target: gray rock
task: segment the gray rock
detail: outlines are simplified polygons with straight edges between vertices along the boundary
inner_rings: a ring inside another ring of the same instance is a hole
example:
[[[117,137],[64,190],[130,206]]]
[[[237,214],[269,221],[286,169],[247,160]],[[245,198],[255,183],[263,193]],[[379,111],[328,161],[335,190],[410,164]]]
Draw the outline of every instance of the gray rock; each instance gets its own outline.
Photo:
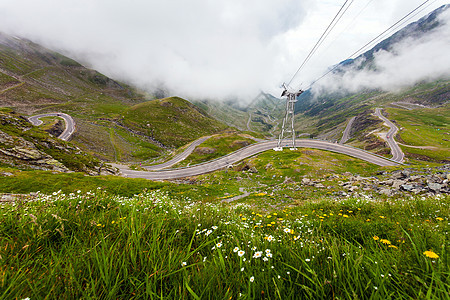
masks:
[[[386,188],[383,188],[379,190],[379,194],[385,195],[388,196],[392,196],[394,193],[394,191],[390,189]]]
[[[415,187],[409,184],[403,184],[399,187],[403,190],[408,191],[413,191],[411,190]]]
[[[408,170],[403,170],[401,173],[404,179],[405,178],[406,178],[410,176],[411,172]]]
[[[253,173],[258,173],[258,171],[255,167],[251,167],[248,171],[248,172]]]
[[[438,192],[442,189],[442,185],[438,183],[429,182],[428,185],[428,187],[429,189],[435,191],[433,192]]]
[[[310,185],[312,181],[308,178],[303,178],[301,182],[302,182],[302,184],[306,185]]]
[[[397,180],[393,182],[392,187],[395,189],[399,189],[402,185],[406,183],[406,182],[401,180]]]

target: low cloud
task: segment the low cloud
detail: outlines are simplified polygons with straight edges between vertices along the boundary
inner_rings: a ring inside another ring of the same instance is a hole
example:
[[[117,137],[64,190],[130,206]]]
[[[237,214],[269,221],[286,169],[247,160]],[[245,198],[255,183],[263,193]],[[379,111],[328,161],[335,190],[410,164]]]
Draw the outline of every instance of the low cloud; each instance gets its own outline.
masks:
[[[317,93],[325,90],[329,92],[334,91],[356,92],[366,89],[375,89],[392,92],[396,92],[420,82],[427,82],[442,79],[446,79],[450,78],[450,38],[450,8],[439,16],[440,21],[442,25],[423,35],[419,38],[407,38],[398,43],[394,44],[393,48],[388,51],[382,50],[374,53],[374,60],[370,69],[367,68],[362,70],[358,68],[363,61],[359,58],[353,66],[342,73],[331,74],[325,77],[313,87],[313,91]]]
[[[174,94],[187,97],[197,97],[224,98],[232,96],[254,96],[262,89],[270,89],[279,85],[286,76],[283,72],[283,67],[277,64],[286,54],[286,50],[278,42],[279,36],[296,27],[303,21],[307,5],[312,1],[284,0],[275,1],[267,0],[229,1],[194,0],[190,1],[178,0],[157,1],[73,0],[60,1],[54,0],[4,0],[0,5],[0,30],[28,38],[53,49],[58,49],[109,76],[130,82],[142,88],[152,89],[162,84]]]

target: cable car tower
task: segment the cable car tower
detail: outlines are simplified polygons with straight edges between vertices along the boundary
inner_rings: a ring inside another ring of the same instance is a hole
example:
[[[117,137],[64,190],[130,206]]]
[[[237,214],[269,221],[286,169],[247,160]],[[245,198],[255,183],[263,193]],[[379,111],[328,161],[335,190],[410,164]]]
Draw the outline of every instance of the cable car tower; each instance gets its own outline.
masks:
[[[278,151],[282,151],[283,149],[282,145],[283,139],[289,137],[289,133],[291,134],[292,144],[291,150],[296,150],[295,141],[296,136],[294,126],[294,117],[295,104],[297,101],[297,97],[303,93],[303,90],[299,90],[295,92],[289,91],[287,86],[285,83],[281,86],[285,89],[280,96],[282,97],[286,96],[286,107],[285,114],[282,125],[281,132],[278,139],[277,147],[273,148],[273,150]]]

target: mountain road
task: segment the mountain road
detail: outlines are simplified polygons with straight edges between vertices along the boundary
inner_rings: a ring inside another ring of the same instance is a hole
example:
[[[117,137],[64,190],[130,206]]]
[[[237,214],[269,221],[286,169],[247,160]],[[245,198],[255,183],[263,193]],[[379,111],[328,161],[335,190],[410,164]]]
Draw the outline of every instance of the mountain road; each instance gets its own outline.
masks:
[[[343,135],[339,143],[340,144],[344,144],[349,138],[351,127],[356,117],[356,115],[349,120],[343,133]]]
[[[277,141],[267,141],[250,145],[218,159],[189,167],[176,169],[162,170],[152,172],[131,170],[127,168],[123,168],[119,167],[124,176],[132,178],[143,178],[153,180],[163,180],[180,178],[194,176],[208,173],[225,168],[244,159],[255,155],[259,153],[271,150],[277,146]],[[302,139],[296,141],[296,147],[312,148],[330,151],[344,154],[367,161],[380,166],[396,166],[398,163],[362,150],[334,143],[317,140]]]
[[[382,115],[381,110],[380,108],[376,108],[375,111],[375,115],[384,121],[389,128],[389,130],[386,136],[386,139],[391,150],[392,156],[393,154],[392,160],[402,163],[404,160],[404,154],[394,138],[398,131],[398,127],[385,117]]]
[[[72,135],[75,131],[75,122],[73,118],[69,115],[64,113],[48,113],[46,114],[41,114],[30,117],[28,119],[33,125],[38,126],[43,123],[40,119],[40,118],[45,117],[60,117],[64,119],[65,123],[65,130],[57,137],[63,140],[68,141],[71,137]]]
[[[182,178],[204,174],[226,168],[244,159],[248,158],[265,151],[273,151],[273,148],[277,147],[277,141],[263,141],[240,149],[227,155],[211,161],[183,168],[162,170],[183,160],[199,145],[211,136],[205,136],[195,141],[182,152],[170,160],[162,164],[145,167],[146,171],[131,170],[127,166],[118,164],[112,164],[119,169],[123,176],[133,178],[143,178],[151,180],[164,180]],[[360,149],[320,140],[304,139],[296,140],[296,147],[307,148],[312,148],[344,154],[381,166],[395,166],[400,163],[394,159],[390,160]],[[75,130],[75,123],[72,117],[63,113],[49,113],[33,116],[27,119],[34,125],[39,125],[43,122],[39,118],[50,116],[57,116],[63,118],[66,123],[66,127],[63,133],[58,137],[64,140],[68,140]]]

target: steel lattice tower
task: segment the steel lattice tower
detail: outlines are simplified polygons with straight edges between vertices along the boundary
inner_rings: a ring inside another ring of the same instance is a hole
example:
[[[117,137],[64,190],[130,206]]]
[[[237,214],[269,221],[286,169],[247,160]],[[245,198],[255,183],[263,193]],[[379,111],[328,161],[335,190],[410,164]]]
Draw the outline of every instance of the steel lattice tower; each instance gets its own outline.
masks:
[[[286,96],[286,107],[285,114],[282,125],[281,132],[279,136],[277,146],[274,150],[278,151],[282,151],[282,143],[284,138],[288,138],[290,133],[292,141],[292,145],[291,149],[296,149],[295,142],[296,135],[294,125],[294,118],[295,104],[299,95],[303,93],[302,89],[297,92],[289,92],[285,84],[283,84],[284,90],[281,97]]]

